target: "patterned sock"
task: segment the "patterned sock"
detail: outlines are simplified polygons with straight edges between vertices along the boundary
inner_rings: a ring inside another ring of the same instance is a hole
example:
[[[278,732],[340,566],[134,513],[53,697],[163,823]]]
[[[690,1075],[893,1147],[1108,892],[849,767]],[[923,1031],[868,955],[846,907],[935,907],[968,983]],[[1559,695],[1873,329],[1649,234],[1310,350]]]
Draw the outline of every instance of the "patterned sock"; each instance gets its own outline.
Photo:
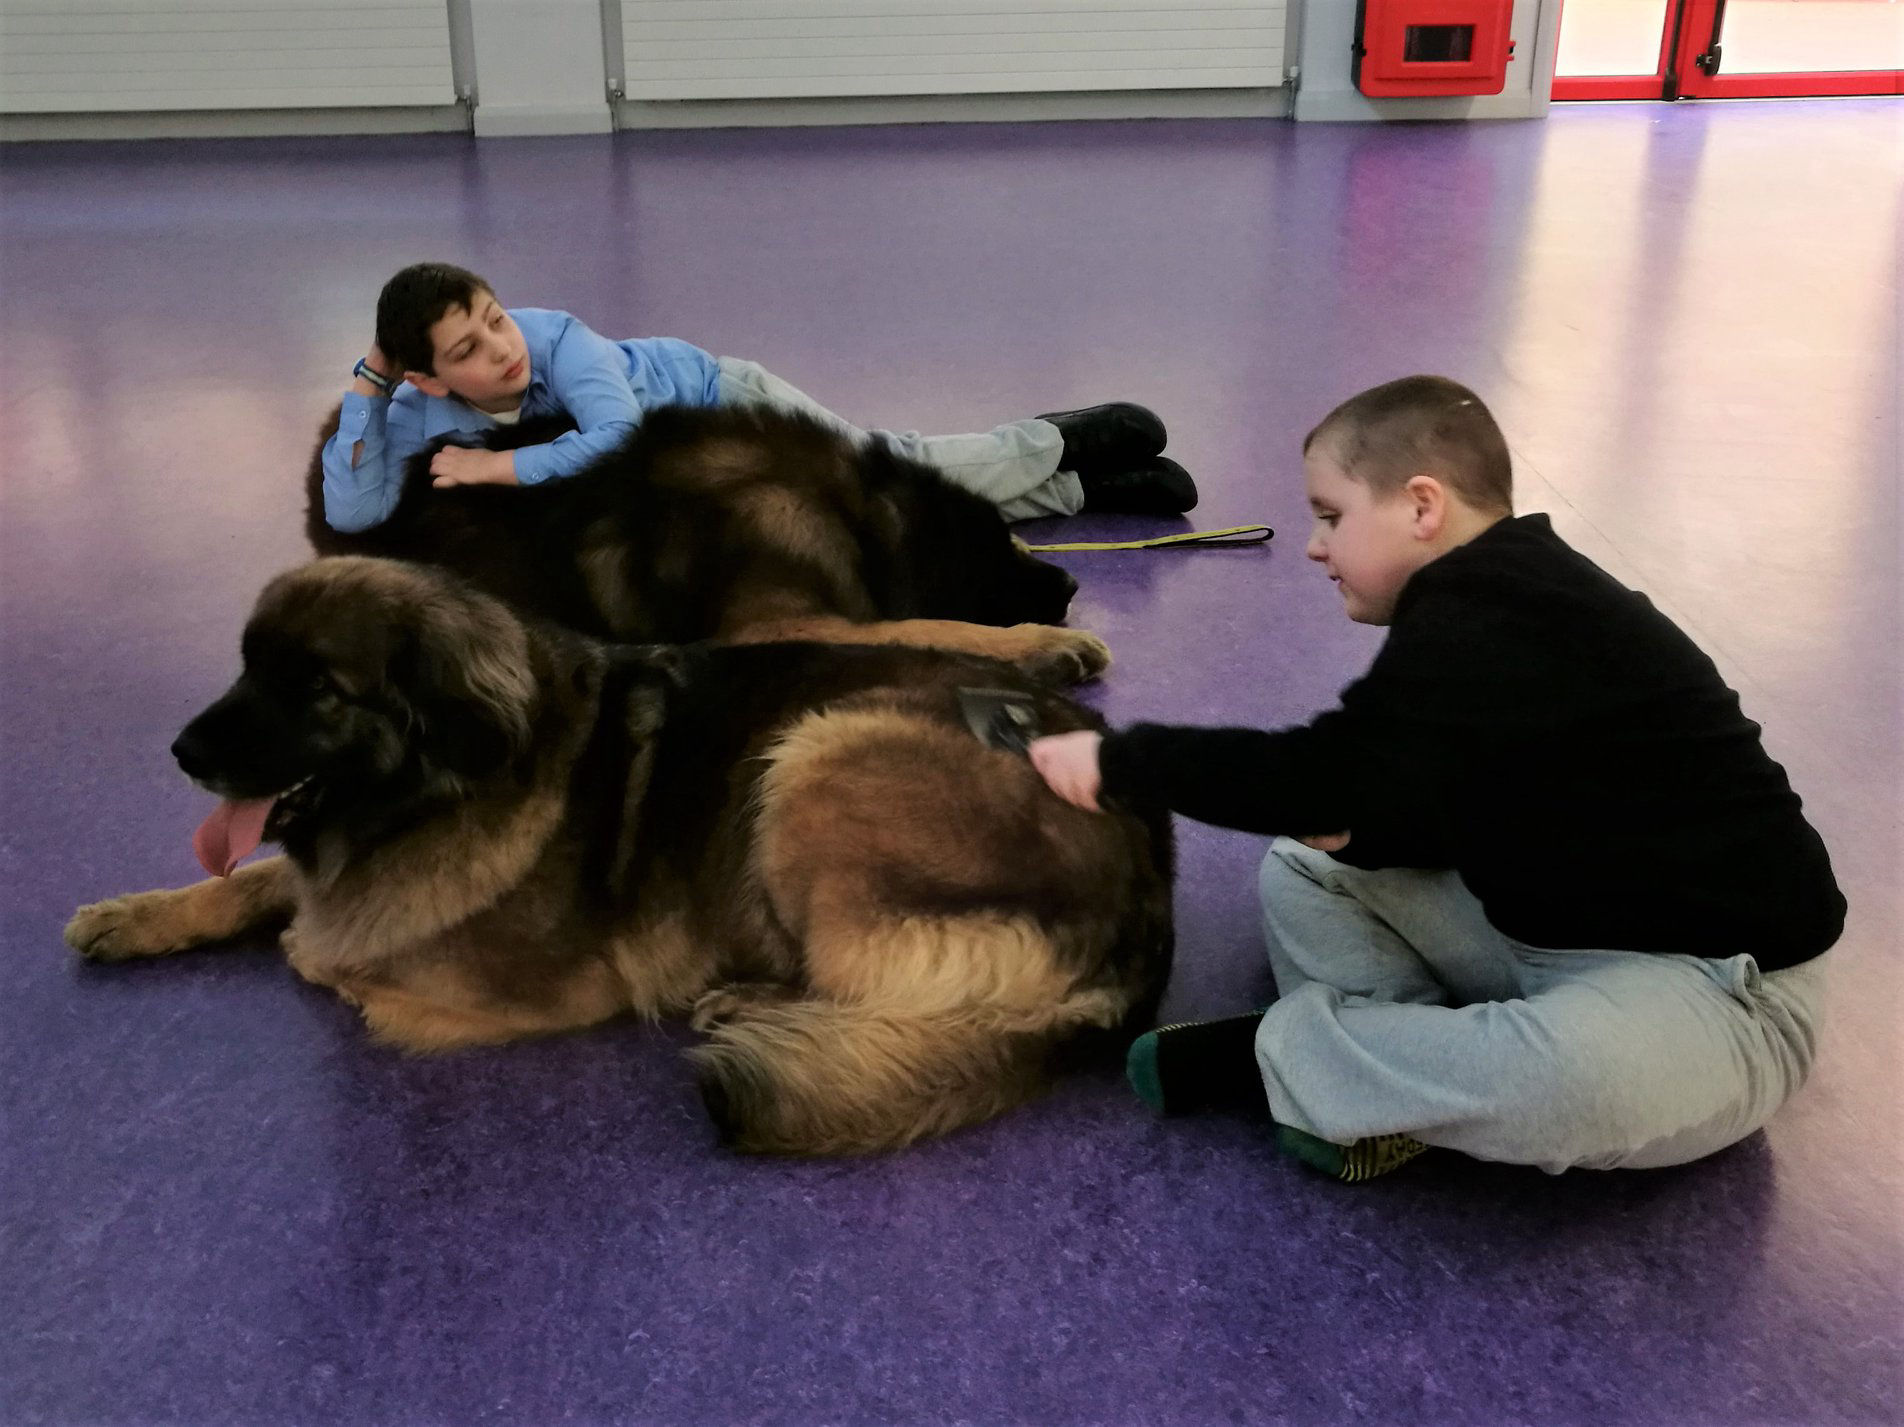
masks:
[[[1388,1134],[1365,1137],[1346,1145],[1339,1145],[1279,1123],[1275,1131],[1278,1147],[1285,1153],[1316,1170],[1346,1183],[1357,1183],[1391,1172],[1425,1152],[1430,1146],[1405,1134]]]

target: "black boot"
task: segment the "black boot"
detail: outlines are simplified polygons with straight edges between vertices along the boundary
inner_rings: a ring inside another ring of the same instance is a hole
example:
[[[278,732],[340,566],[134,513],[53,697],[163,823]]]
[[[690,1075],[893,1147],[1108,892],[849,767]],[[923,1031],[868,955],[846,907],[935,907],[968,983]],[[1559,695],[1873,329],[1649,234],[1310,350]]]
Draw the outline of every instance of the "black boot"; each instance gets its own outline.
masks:
[[[1134,403],[1116,402],[1064,412],[1044,414],[1041,418],[1057,426],[1065,441],[1058,469],[1082,474],[1137,465],[1163,451],[1168,437],[1163,422],[1151,411]]]
[[[1082,511],[1089,513],[1127,513],[1177,516],[1196,507],[1199,492],[1193,479],[1182,466],[1164,456],[1154,455],[1126,467],[1077,470],[1084,497]]]

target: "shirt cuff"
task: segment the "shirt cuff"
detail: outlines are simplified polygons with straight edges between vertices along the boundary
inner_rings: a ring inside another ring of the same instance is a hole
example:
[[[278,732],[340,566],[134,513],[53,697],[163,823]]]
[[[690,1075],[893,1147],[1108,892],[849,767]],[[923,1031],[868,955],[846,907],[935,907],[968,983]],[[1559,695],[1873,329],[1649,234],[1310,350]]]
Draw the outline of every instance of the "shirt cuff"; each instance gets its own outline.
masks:
[[[346,392],[343,397],[340,410],[339,431],[355,437],[363,432],[373,414],[380,414],[388,409],[389,397],[368,397],[356,392]]]

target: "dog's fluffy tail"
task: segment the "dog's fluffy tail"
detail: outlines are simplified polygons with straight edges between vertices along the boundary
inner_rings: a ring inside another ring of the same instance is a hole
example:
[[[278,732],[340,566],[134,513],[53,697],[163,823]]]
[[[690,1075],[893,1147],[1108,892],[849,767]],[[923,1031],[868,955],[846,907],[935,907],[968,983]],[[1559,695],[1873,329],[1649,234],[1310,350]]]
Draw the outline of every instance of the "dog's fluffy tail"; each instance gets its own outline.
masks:
[[[894,1148],[984,1120],[1026,1101],[1046,1085],[1048,1055],[1067,1028],[1052,1022],[1069,1018],[1072,1027],[1100,1018],[1091,1011],[1074,1018],[1041,1017],[1043,1028],[1013,1025],[980,1007],[928,1012],[865,1003],[801,1000],[748,1007],[712,1030],[709,1041],[690,1054],[699,1064],[703,1099],[727,1146],[743,1151],[808,1155],[861,1153]]]

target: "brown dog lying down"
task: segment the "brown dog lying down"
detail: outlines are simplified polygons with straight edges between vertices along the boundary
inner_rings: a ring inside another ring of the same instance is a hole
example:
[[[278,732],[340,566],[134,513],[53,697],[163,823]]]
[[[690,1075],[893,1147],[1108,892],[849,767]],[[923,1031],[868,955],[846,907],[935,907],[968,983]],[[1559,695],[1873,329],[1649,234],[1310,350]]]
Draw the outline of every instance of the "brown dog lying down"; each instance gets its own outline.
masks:
[[[1068,572],[1028,553],[990,503],[877,442],[861,448],[811,418],[761,407],[661,408],[647,414],[629,439],[574,477],[532,487],[478,486],[433,490],[428,467],[437,442],[407,463],[403,496],[386,522],[354,534],[335,531],[324,520],[321,442],[306,474],[306,533],[317,555],[376,555],[443,566],[522,611],[586,633],[627,642],[822,640],[833,642],[921,642],[919,629],[893,632],[891,622],[939,621],[931,636],[936,646],[990,653],[985,630],[967,630],[952,622],[998,627],[1061,621],[1077,586]],[[491,431],[487,445],[502,450],[549,439],[564,427],[527,423]]]
[[[1039,677],[1088,678],[1106,658],[1093,635],[1046,626],[994,631],[1015,662],[895,645],[610,646],[522,617],[439,570],[382,560],[338,557],[286,573],[266,587],[243,636],[243,674],[173,745],[184,771],[229,801],[201,829],[200,852],[217,871],[269,838],[285,852],[182,890],[137,894],[81,909],[65,932],[73,948],[98,961],[160,955],[280,925],[293,969],[355,1004],[378,1039],[430,1051],[588,1026],[628,1011],[651,1017],[687,1012],[709,1039],[695,1051],[708,1107],[729,1144],[751,1150],[826,1154],[891,1148],[1001,1113],[1045,1083],[1058,1047],[1081,1036],[1117,1040],[1153,1015],[1171,960],[1169,826],[1161,810],[1087,815],[1051,795],[1024,759],[982,745],[961,719],[957,690],[977,685],[1031,694],[1043,732],[1101,724]]]

